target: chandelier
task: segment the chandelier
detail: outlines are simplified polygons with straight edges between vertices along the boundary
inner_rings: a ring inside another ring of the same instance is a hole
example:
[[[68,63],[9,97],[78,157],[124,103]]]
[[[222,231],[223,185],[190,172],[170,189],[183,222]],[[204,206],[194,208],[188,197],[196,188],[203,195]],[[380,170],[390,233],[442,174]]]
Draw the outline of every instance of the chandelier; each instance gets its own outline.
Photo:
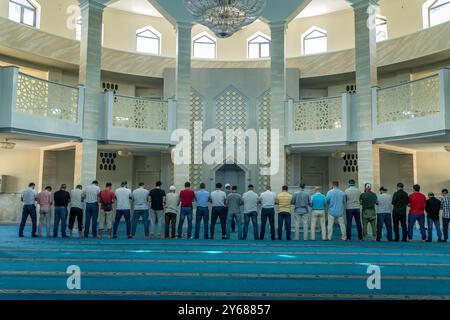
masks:
[[[0,142],[0,149],[8,149],[6,150],[14,149],[16,145],[17,144],[13,142],[9,142],[6,138],[4,142]]]
[[[225,38],[229,37],[239,30],[257,20],[261,15],[266,5],[266,0],[183,0],[185,6],[196,22],[209,28],[218,38]]]

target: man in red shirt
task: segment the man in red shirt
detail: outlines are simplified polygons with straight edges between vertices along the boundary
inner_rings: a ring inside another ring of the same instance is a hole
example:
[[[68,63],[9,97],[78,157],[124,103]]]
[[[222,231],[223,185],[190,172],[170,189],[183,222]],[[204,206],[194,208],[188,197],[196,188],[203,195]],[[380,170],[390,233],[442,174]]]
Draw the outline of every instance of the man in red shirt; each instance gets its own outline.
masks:
[[[106,185],[105,189],[102,190],[99,195],[100,203],[100,210],[99,223],[98,238],[102,239],[103,227],[104,229],[104,224],[106,221],[108,235],[111,239],[112,235],[112,221],[113,211],[112,206],[115,201],[115,195],[112,191],[112,185],[109,181]]]
[[[178,228],[178,238],[182,238],[182,234],[184,221],[187,216],[188,224],[188,239],[190,239],[192,235],[192,226],[193,212],[193,208],[192,204],[195,199],[195,192],[189,187],[191,186],[190,182],[185,182],[185,189],[181,190],[180,195],[180,200],[181,206],[179,223]]]
[[[425,214],[426,196],[420,192],[420,185],[417,184],[413,186],[414,192],[409,195],[409,205],[410,209],[408,219],[408,239],[412,241],[415,222],[418,221],[419,223],[422,241],[426,241],[425,220]]]

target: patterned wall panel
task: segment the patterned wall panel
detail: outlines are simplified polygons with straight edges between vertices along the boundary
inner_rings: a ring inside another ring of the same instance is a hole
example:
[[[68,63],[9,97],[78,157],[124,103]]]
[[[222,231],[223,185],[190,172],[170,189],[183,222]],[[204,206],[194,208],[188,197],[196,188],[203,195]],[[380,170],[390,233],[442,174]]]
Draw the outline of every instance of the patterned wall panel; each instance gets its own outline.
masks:
[[[263,139],[259,140],[259,146],[262,150],[261,151],[262,154],[267,154],[270,158],[270,149],[271,145],[270,141],[271,137],[270,135],[271,123],[271,93],[268,89],[263,95],[259,97],[258,102],[258,118],[259,130],[266,129],[268,134],[267,135],[267,139]],[[270,184],[270,176],[264,175],[259,175],[259,179],[258,186],[260,191],[263,191],[265,187]]]
[[[196,134],[204,134],[197,131],[201,129],[195,127],[195,122],[198,121],[202,122],[204,117],[204,104],[203,99],[199,93],[194,90],[191,90],[190,99],[190,117],[189,121],[190,125],[191,143],[191,158],[193,162],[195,152],[202,152],[202,145],[194,144],[194,138]],[[202,164],[191,164],[189,168],[190,181],[194,188],[197,188],[202,181]]]
[[[78,88],[71,87],[39,79],[23,74],[19,73],[18,78],[16,111],[32,115],[75,122],[77,121],[78,105]]]
[[[332,98],[327,98],[315,100],[306,100],[300,101],[294,104],[294,131],[326,130],[338,129],[342,127],[343,116],[342,107],[342,97],[334,97]]]
[[[218,129],[223,131],[224,133],[226,129],[246,129],[247,125],[247,121],[248,99],[234,87],[230,86],[216,98],[216,124]]]
[[[166,101],[152,100],[139,98],[120,96],[116,95],[114,98],[113,109],[113,126],[116,127],[159,131],[164,131],[168,130],[168,104]]]

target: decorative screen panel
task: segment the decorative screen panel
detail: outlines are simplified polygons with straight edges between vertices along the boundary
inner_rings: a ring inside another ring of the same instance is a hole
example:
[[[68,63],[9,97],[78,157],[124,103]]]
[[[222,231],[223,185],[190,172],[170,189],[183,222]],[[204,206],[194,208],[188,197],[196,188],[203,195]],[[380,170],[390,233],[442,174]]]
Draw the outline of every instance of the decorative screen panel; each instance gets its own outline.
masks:
[[[217,128],[224,132],[228,129],[246,129],[247,123],[247,119],[248,101],[246,97],[235,88],[231,86],[216,98],[216,120]]]
[[[327,98],[315,100],[305,100],[295,103],[294,108],[294,131],[330,130],[342,128],[343,122],[342,101],[342,97],[335,97],[331,98]]]
[[[190,117],[189,124],[190,122],[191,145],[191,158],[193,161],[195,152],[203,152],[201,144],[195,144],[194,137],[197,135],[201,135],[204,133],[197,131],[202,129],[195,127],[195,122],[203,122],[203,99],[199,93],[194,90],[191,90],[190,99]],[[190,181],[193,187],[197,188],[202,181],[202,164],[191,164],[189,167]]]
[[[258,102],[258,114],[259,130],[267,130],[267,137],[260,136],[259,144],[259,148],[262,148],[261,153],[270,157],[270,149],[271,145],[270,141],[271,137],[270,133],[271,125],[271,91],[267,90],[263,95],[259,97]],[[270,185],[270,176],[266,175],[259,175],[259,190],[264,191],[265,186]]]

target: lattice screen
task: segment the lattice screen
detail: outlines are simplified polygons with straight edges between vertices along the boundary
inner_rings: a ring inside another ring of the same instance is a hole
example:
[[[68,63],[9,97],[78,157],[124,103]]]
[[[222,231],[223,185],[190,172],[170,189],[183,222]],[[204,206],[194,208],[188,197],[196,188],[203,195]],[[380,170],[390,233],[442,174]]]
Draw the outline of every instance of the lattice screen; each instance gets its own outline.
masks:
[[[263,95],[259,97],[258,102],[258,114],[259,130],[263,129],[267,130],[267,139],[263,139],[259,140],[259,146],[262,150],[262,154],[267,154],[270,158],[270,146],[271,146],[270,142],[271,116],[270,118],[271,112],[271,93],[268,89]],[[270,176],[264,175],[264,176],[259,174],[259,187],[258,185],[260,191],[264,191],[265,186],[270,185]]]
[[[195,152],[202,152],[202,145],[196,145],[194,142],[194,138],[196,134],[204,134],[201,132],[196,132],[196,129],[194,125],[196,121],[203,121],[203,115],[204,113],[203,108],[204,104],[203,99],[198,92],[192,89],[190,96],[190,123],[191,145],[191,158],[193,162]],[[202,164],[191,164],[189,168],[190,181],[193,187],[197,188],[202,181]]]

